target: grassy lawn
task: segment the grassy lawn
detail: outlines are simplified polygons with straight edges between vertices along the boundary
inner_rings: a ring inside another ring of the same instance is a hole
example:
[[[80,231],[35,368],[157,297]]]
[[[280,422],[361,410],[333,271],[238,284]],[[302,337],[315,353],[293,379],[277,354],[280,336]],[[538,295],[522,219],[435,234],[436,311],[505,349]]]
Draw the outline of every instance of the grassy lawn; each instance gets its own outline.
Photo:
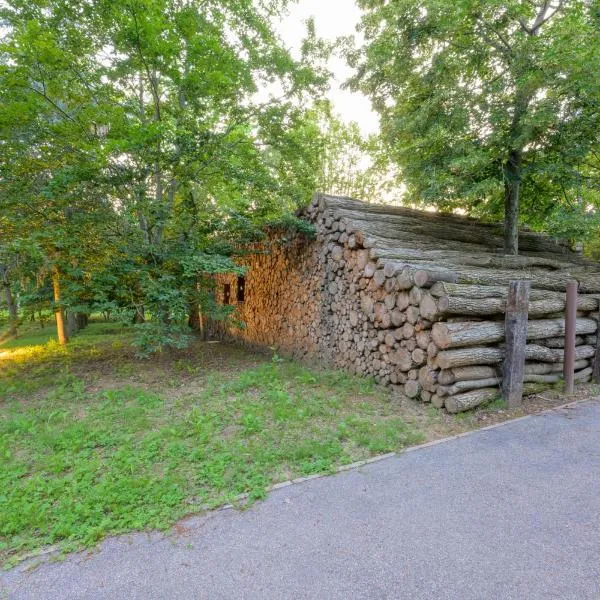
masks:
[[[335,467],[422,441],[425,436],[397,414],[387,392],[368,380],[350,377],[345,373],[312,369],[300,364],[270,356],[254,355],[226,343],[198,343],[190,350],[143,361],[136,360],[130,347],[128,330],[114,324],[93,323],[65,349],[48,340],[53,330],[33,331],[0,347],[0,559],[7,565],[49,544],[67,550],[93,545],[107,534],[150,528],[165,529],[186,513],[235,501],[240,494],[247,493],[251,500],[263,497],[269,484],[299,476],[332,471]]]
[[[262,498],[269,485],[303,475],[331,472],[341,465],[543,409],[565,402],[558,394],[549,393],[528,399],[523,409],[507,411],[501,402],[456,416],[398,396],[374,382],[247,350],[233,344],[197,341],[188,349],[138,361],[131,345],[131,330],[115,323],[93,323],[64,349],[55,343],[53,327],[26,330],[17,339],[0,344],[0,563],[9,566],[49,546],[65,551],[92,546],[107,535],[136,530],[170,528],[181,516],[227,503],[238,503],[242,493],[251,501]],[[581,395],[598,394],[598,388],[584,388]]]

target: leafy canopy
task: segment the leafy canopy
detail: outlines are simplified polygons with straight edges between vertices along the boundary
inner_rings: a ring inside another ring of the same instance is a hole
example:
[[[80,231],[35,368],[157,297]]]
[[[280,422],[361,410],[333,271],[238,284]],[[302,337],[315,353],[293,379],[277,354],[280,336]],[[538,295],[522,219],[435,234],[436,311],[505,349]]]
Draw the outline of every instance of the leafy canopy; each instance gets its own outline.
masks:
[[[460,208],[475,214],[495,218],[501,215],[508,186],[519,185],[522,220],[531,226],[568,231],[568,221],[580,223],[592,205],[598,204],[597,167],[600,108],[600,13],[597,2],[579,0],[357,0],[364,13],[360,28],[365,38],[365,48],[348,53],[350,62],[358,70],[350,85],[368,94],[381,118],[382,134],[393,159],[401,166],[411,201],[433,203],[445,210]]]

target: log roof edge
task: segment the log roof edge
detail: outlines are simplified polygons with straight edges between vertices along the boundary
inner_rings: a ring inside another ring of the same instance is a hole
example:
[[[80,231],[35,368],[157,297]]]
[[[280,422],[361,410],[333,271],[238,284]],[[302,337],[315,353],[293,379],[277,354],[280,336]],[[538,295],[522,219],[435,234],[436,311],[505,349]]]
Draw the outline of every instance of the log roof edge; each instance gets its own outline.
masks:
[[[309,210],[303,214],[315,219],[324,213],[332,219],[345,221],[345,232],[354,233],[360,240],[359,245],[370,250],[370,256],[381,268],[393,261],[409,267],[416,263],[419,268],[445,268],[457,273],[457,282],[477,282],[478,277],[482,277],[481,283],[491,285],[496,275],[498,284],[504,284],[506,280],[519,278],[537,280],[542,288],[562,290],[568,277],[576,279],[581,283],[581,292],[600,292],[600,264],[587,259],[570,249],[565,242],[554,239],[545,234],[522,230],[519,236],[520,256],[503,255],[503,226],[499,223],[486,223],[471,217],[426,211],[405,207],[369,203],[342,196],[315,194]]]

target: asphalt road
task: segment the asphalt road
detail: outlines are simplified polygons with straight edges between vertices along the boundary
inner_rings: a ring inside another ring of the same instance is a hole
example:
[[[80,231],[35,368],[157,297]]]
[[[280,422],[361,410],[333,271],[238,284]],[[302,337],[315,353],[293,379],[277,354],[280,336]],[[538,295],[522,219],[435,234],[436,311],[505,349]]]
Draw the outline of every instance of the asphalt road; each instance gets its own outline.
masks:
[[[600,599],[600,402],[592,401],[413,451],[337,475],[281,488],[246,512],[224,510],[186,520],[171,536],[136,534],[107,540],[95,554],[74,554],[61,563],[45,564],[27,573],[22,566],[2,574],[0,598],[31,599],[262,599],[503,599]]]

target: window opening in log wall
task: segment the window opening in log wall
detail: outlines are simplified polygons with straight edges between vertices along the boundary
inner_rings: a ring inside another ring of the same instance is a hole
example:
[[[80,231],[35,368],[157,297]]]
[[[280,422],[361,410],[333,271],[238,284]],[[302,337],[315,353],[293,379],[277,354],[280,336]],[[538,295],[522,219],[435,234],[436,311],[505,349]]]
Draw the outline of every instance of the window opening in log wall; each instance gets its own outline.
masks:
[[[245,277],[241,276],[238,276],[237,281],[237,302],[244,302],[245,298]]]
[[[230,304],[231,296],[231,284],[227,283],[223,285],[223,304],[226,305]]]

